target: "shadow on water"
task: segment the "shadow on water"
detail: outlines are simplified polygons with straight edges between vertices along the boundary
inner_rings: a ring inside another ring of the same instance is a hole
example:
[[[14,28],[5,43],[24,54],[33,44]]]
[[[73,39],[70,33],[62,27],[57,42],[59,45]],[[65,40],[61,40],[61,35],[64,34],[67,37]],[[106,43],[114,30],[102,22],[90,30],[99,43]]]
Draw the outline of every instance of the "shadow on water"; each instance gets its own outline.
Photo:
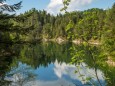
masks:
[[[79,46],[68,43],[67,44],[63,44],[61,45],[50,42],[50,43],[30,44],[19,44],[9,45],[1,44],[0,47],[0,86],[29,86],[33,84],[35,84],[32,86],[37,86],[39,83],[39,86],[54,86],[52,85],[59,86],[99,86],[100,82],[102,85],[103,86],[114,86],[115,78],[115,68],[111,66],[111,68],[106,62],[107,58],[106,60],[105,56],[101,50],[100,47],[92,46],[94,47],[79,45]],[[74,46],[75,50],[71,50],[71,47]],[[71,59],[74,57],[75,57],[74,61]],[[71,63],[72,61],[72,64],[69,63]]]

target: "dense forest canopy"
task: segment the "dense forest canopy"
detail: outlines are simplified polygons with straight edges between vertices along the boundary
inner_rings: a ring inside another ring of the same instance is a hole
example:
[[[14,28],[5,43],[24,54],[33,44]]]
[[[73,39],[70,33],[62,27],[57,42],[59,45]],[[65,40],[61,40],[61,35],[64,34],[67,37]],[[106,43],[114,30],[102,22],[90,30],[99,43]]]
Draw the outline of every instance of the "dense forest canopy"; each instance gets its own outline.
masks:
[[[23,22],[24,23],[20,23],[12,22],[23,27],[33,26],[34,27],[33,31],[31,31],[29,36],[36,38],[34,39],[43,38],[51,38],[64,37],[66,40],[67,36],[67,29],[65,29],[68,24],[70,19],[71,19],[71,23],[73,24],[73,28],[70,29],[73,35],[74,33],[75,35],[74,39],[75,38],[80,38],[80,36],[85,35],[86,35],[86,37],[82,39],[86,40],[84,39],[88,40],[93,39],[99,39],[101,38],[101,34],[100,36],[102,30],[104,29],[102,28],[104,24],[105,15],[106,11],[102,9],[94,8],[88,10],[82,11],[76,11],[66,14],[57,14],[57,16],[54,16],[48,13],[44,10],[43,11],[39,11],[34,8],[28,11],[23,14],[20,14],[18,17],[22,18],[26,16],[26,15],[30,15],[30,16],[26,18]],[[90,32],[90,36],[89,34]],[[33,34],[35,35],[32,35]]]

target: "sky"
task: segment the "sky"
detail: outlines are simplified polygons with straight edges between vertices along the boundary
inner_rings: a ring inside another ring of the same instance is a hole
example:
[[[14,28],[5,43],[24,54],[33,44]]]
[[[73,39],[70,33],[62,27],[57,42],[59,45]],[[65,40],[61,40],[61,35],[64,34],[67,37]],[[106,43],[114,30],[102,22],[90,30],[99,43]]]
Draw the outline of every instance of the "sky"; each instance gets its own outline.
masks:
[[[36,8],[38,10],[46,10],[47,12],[55,15],[55,14],[59,13],[61,8],[63,7],[62,0],[21,0],[23,1],[22,4],[22,8],[20,10],[16,11],[17,14],[24,13],[26,11],[31,9],[32,8]],[[115,3],[115,0],[71,0],[71,2],[69,6],[68,11],[70,11],[83,10],[81,11],[86,10],[92,8],[96,8],[107,9],[112,7],[113,3]],[[20,1],[18,0],[7,0],[7,1],[6,3],[10,4],[14,4]]]

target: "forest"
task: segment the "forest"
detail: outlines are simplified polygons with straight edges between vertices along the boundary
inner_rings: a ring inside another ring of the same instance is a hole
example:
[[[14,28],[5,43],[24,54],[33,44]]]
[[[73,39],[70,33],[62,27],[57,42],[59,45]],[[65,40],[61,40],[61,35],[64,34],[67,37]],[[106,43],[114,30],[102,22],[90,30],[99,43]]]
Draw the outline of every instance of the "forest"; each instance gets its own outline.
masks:
[[[0,15],[0,42],[2,43],[6,43],[10,44],[14,43],[31,42],[31,43],[35,42],[39,42],[43,40],[44,39],[51,39],[55,40],[59,37],[64,39],[64,40],[72,39],[68,41],[71,41],[75,39],[87,42],[88,41],[93,41],[93,42],[97,41],[106,47],[103,48],[107,48],[104,50],[108,51],[112,55],[110,56],[115,55],[115,32],[115,4],[113,4],[113,5],[110,9],[106,10],[95,8],[90,9],[83,11],[76,11],[65,14],[59,14],[55,15],[55,16],[48,13],[44,10],[43,11],[39,10],[37,10],[34,8],[31,9],[22,14],[16,15],[15,14],[11,15],[4,13],[1,10]]]

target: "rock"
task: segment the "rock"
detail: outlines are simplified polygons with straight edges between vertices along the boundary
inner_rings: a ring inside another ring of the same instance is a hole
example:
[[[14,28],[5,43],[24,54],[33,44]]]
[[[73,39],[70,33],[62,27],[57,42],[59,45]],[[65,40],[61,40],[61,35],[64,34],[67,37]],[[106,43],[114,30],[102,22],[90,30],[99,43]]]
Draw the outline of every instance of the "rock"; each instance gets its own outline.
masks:
[[[76,39],[72,41],[74,44],[80,44],[81,42],[81,40],[77,39]]]
[[[56,40],[56,42],[60,44],[66,41],[61,37],[58,37]]]

